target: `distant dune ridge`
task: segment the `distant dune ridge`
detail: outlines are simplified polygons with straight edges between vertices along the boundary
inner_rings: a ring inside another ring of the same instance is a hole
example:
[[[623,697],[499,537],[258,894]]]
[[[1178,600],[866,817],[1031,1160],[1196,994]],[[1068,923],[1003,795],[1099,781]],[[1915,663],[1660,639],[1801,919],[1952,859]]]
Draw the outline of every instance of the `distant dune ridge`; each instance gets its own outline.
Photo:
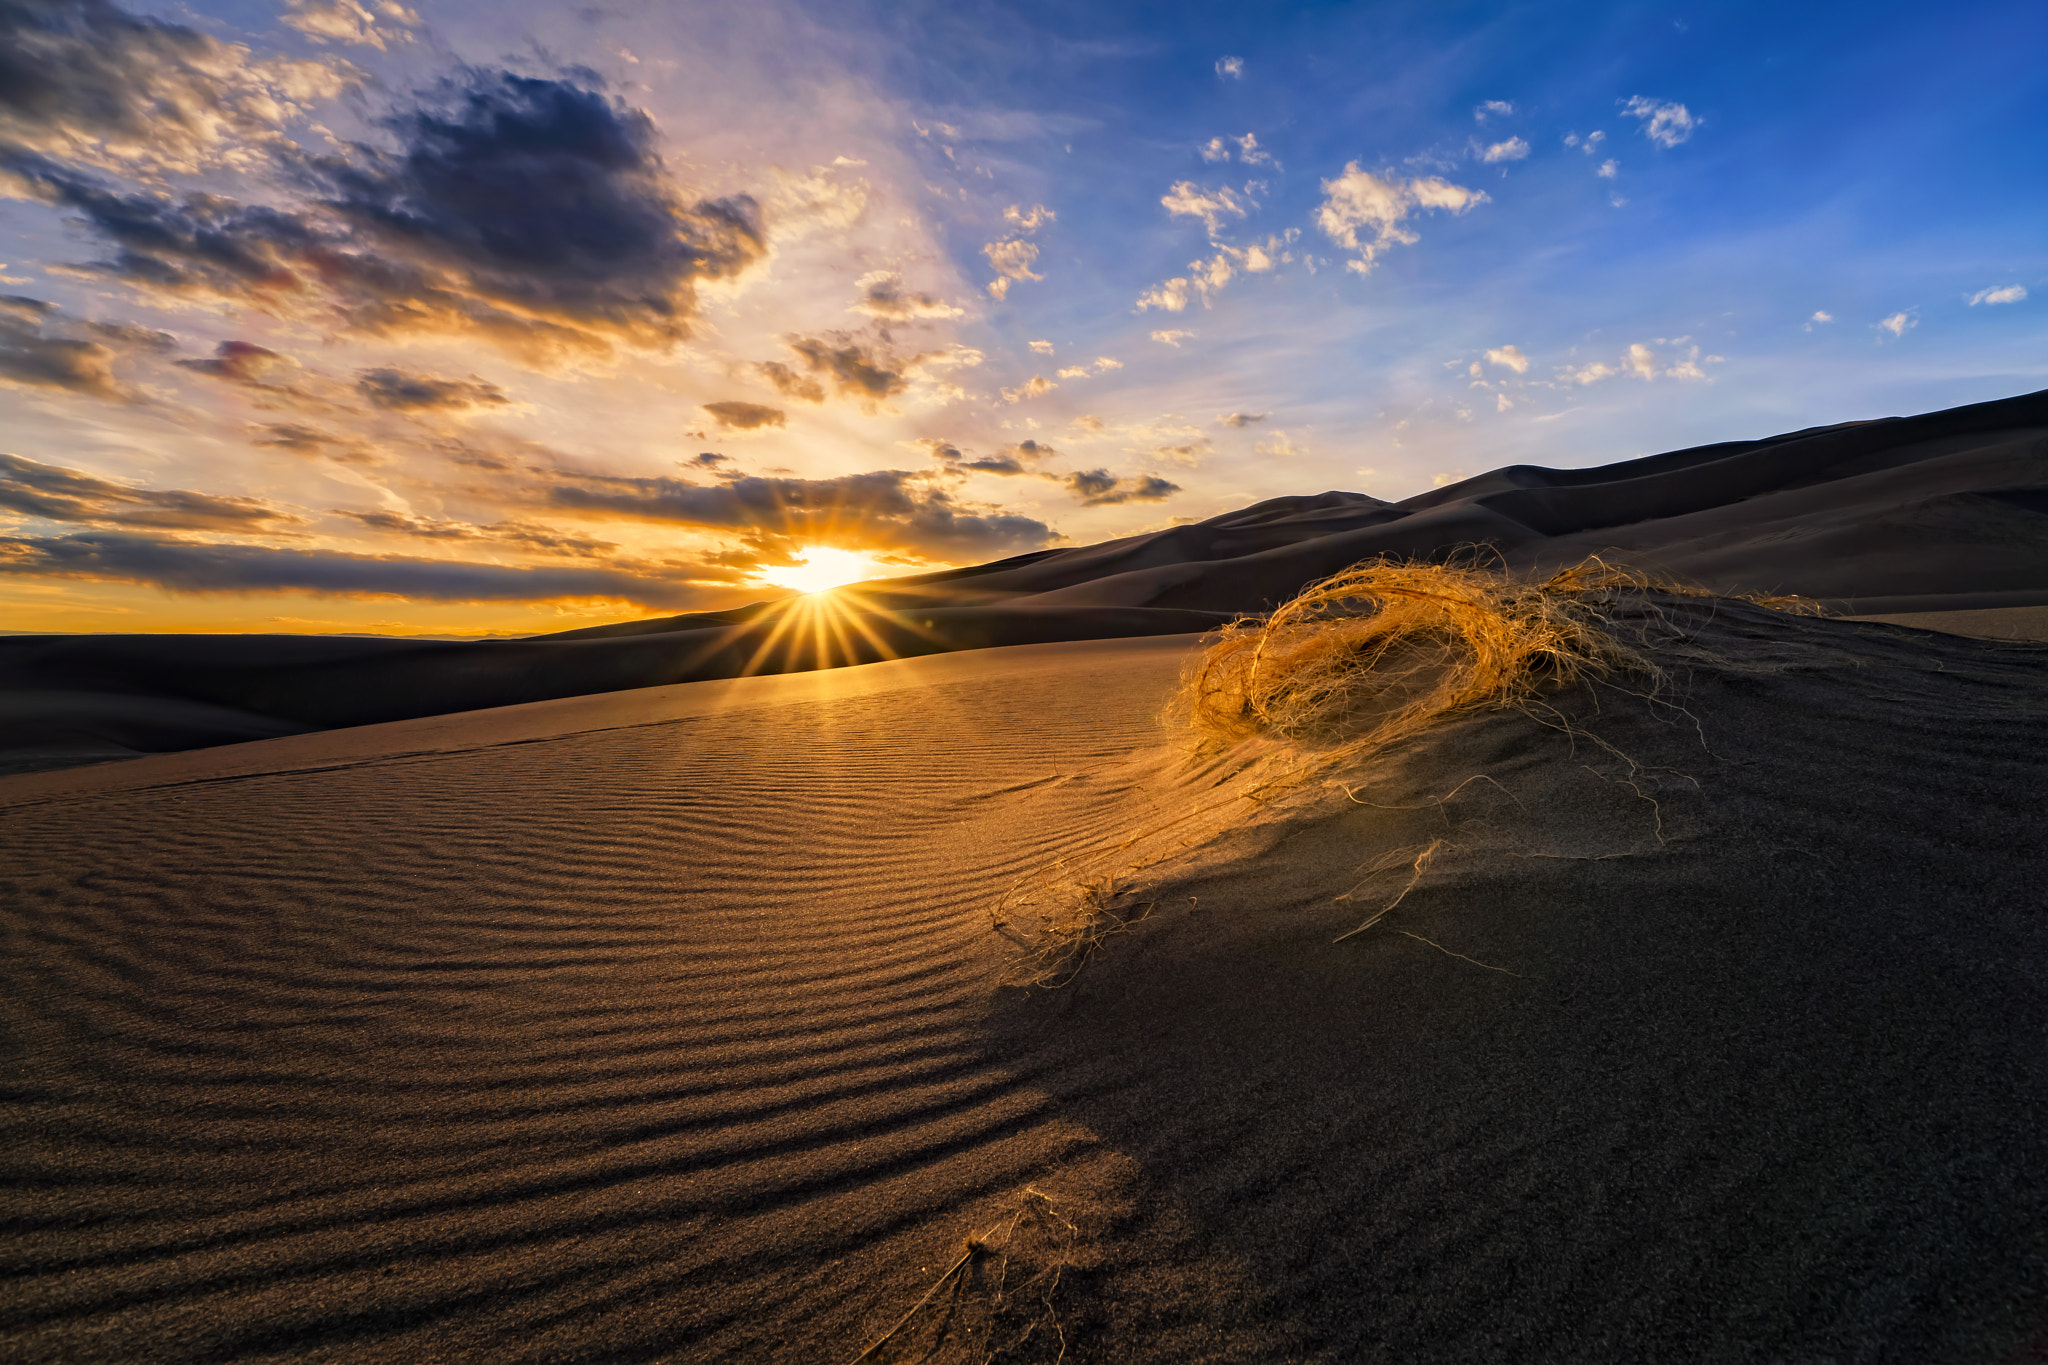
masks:
[[[1241,613],[1267,611],[1314,581],[1374,555],[1432,558],[1480,545],[1511,569],[1555,568],[1596,553],[1717,590],[1800,592],[1845,615],[1976,611],[1983,633],[2003,633],[1983,612],[2048,606],[2048,391],[1936,413],[1816,428],[1766,440],[1724,443],[1579,471],[1512,466],[1396,503],[1348,492],[1272,499],[1234,513],[1146,535],[840,591],[860,628],[812,629],[800,601],[582,629],[528,640],[464,643],[284,636],[0,637],[0,764],[16,771],[590,693],[987,646],[1203,632]]]

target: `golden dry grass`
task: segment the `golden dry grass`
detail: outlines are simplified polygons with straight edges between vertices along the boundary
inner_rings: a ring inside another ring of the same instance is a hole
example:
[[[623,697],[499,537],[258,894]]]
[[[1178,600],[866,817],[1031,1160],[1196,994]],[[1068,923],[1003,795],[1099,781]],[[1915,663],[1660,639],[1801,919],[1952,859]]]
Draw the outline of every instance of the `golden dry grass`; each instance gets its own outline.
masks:
[[[1318,582],[1264,618],[1244,618],[1219,632],[1187,668],[1166,713],[1197,755],[1225,750],[1258,751],[1233,790],[1170,814],[1123,840],[1112,853],[1040,875],[1038,887],[1015,886],[993,913],[996,925],[1026,947],[1009,980],[1017,984],[1056,986],[1070,979],[1096,945],[1146,914],[1130,876],[1200,839],[1200,829],[1230,824],[1226,808],[1242,800],[1258,803],[1355,772],[1382,750],[1463,716],[1518,707],[1562,724],[1541,697],[1585,682],[1629,680],[1630,688],[1655,696],[1664,678],[1642,644],[1645,623],[1657,619],[1654,595],[1705,598],[1723,596],[1593,557],[1544,576],[1517,575],[1475,562],[1368,560]],[[1748,594],[1739,599],[1783,612],[1818,613],[1818,603],[1785,594]],[[1017,934],[1010,926],[1021,911],[1038,920],[1029,933]],[[1409,887],[1418,880],[1433,848],[1415,861]]]

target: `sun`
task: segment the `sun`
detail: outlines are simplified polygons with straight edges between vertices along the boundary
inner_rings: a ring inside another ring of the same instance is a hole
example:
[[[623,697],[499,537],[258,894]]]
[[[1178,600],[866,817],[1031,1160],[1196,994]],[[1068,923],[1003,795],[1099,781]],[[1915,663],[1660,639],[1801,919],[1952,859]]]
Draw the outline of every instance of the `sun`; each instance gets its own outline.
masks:
[[[768,583],[806,594],[820,592],[862,580],[899,575],[906,571],[900,567],[883,565],[863,553],[828,547],[812,546],[801,549],[804,558],[796,565],[778,566],[764,571],[763,576]]]

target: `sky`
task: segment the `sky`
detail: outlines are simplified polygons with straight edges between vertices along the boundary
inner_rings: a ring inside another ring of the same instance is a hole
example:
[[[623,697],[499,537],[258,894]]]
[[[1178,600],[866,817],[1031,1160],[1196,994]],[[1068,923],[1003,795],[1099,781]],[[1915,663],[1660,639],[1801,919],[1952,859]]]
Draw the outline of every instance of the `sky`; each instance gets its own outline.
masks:
[[[524,0],[215,0],[194,4],[0,0],[0,630],[495,635],[730,607],[852,578],[909,573],[1161,529],[1278,496],[1344,489],[1393,500],[1512,463],[1579,468],[1661,451],[2048,389],[2048,9],[2039,4],[1296,4],[803,0],[546,5]]]

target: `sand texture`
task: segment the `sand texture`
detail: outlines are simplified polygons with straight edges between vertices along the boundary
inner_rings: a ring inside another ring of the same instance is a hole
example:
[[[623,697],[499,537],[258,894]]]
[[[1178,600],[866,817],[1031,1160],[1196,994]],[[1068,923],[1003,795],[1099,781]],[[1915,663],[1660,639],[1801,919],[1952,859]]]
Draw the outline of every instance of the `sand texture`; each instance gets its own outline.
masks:
[[[1633,620],[1667,677],[1659,695],[1591,687],[1427,731],[1332,788],[1254,808],[1232,796],[1239,759],[1183,764],[1158,717],[1194,637],[1032,644],[792,676],[685,683],[0,779],[6,1087],[0,1355],[19,1361],[847,1361],[899,1322],[875,1361],[2024,1361],[2048,1351],[2048,909],[2040,853],[2048,727],[2048,646],[1785,615],[1731,602],[1653,601]],[[1126,925],[1055,992],[1000,986],[1019,961],[1017,905],[1114,872]]]
[[[1723,443],[1579,471],[1512,466],[1396,503],[1348,492],[1278,498],[1204,521],[1098,545],[1049,550],[1002,562],[843,590],[829,614],[802,600],[603,626],[521,641],[460,642],[273,636],[57,636],[0,638],[0,773],[583,694],[1003,645],[1203,632],[1240,613],[1267,611],[1312,582],[1374,555],[1437,557],[1472,550],[1517,569],[1556,567],[1598,553],[1723,592],[1792,592],[1823,599],[1839,614],[1946,613],[2048,607],[2048,392],[1919,416],[1853,423],[1756,441]]]

